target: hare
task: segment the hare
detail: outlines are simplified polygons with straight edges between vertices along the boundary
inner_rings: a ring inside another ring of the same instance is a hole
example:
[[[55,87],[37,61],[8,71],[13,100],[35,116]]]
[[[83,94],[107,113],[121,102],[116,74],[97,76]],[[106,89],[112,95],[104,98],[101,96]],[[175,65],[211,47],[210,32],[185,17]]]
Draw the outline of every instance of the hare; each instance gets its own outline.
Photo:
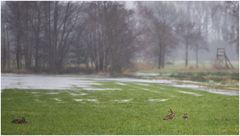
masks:
[[[27,123],[27,122],[24,117],[20,118],[19,118],[12,120],[12,123],[19,124],[23,124]]]
[[[162,119],[165,120],[171,120],[175,118],[175,111],[174,113],[170,107],[169,113]]]

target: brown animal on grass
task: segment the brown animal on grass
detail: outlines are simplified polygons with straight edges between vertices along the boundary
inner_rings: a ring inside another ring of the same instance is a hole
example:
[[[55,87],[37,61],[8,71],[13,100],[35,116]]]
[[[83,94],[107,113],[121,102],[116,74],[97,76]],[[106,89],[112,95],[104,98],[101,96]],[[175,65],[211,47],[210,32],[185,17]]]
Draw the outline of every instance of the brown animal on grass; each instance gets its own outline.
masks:
[[[170,110],[168,114],[162,119],[165,120],[171,120],[175,118],[175,111],[174,113],[170,107]]]
[[[24,117],[20,118],[19,118],[12,120],[12,123],[19,124],[23,124],[27,123],[27,122]]]
[[[188,118],[188,114],[186,113],[184,113],[182,117],[183,119],[187,120]]]

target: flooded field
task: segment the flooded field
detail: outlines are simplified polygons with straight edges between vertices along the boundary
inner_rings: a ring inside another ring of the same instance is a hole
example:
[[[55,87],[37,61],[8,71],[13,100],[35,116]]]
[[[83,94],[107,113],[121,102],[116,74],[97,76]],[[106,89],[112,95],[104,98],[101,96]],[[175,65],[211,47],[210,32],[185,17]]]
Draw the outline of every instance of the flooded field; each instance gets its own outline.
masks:
[[[126,78],[115,78],[98,76],[90,75],[47,75],[25,74],[2,74],[1,77],[1,89],[13,88],[24,89],[57,89],[61,90],[62,89],[81,88],[85,90],[119,90],[119,88],[98,88],[97,85],[100,85],[102,81],[103,82],[116,82],[116,83],[124,86],[124,83],[138,83],[139,85],[147,87],[148,84],[152,84],[153,83],[166,85],[181,88],[187,88],[194,89],[202,91],[206,91],[212,93],[227,95],[237,95],[239,94],[238,90],[225,90],[209,88],[208,86],[205,86],[197,84],[199,82],[173,80],[157,79],[152,79],[154,80],[148,79]]]

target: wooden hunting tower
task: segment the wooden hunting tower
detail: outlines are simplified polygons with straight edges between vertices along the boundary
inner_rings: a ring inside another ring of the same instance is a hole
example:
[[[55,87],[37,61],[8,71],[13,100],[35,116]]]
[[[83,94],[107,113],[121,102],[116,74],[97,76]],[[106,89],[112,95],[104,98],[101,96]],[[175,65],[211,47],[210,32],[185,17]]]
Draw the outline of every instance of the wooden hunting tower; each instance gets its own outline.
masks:
[[[233,69],[233,66],[227,56],[225,50],[225,48],[217,48],[216,60],[215,63],[218,68],[224,68],[231,69],[229,68]]]

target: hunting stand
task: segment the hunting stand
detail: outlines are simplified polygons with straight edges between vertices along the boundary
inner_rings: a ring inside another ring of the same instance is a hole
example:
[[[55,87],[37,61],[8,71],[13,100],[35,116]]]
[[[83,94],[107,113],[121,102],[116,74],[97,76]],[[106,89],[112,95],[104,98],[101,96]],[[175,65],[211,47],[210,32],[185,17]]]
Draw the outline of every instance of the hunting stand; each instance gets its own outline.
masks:
[[[233,66],[227,56],[225,50],[225,48],[217,48],[216,60],[215,63],[218,68],[224,68],[231,69],[229,68],[233,69]]]

